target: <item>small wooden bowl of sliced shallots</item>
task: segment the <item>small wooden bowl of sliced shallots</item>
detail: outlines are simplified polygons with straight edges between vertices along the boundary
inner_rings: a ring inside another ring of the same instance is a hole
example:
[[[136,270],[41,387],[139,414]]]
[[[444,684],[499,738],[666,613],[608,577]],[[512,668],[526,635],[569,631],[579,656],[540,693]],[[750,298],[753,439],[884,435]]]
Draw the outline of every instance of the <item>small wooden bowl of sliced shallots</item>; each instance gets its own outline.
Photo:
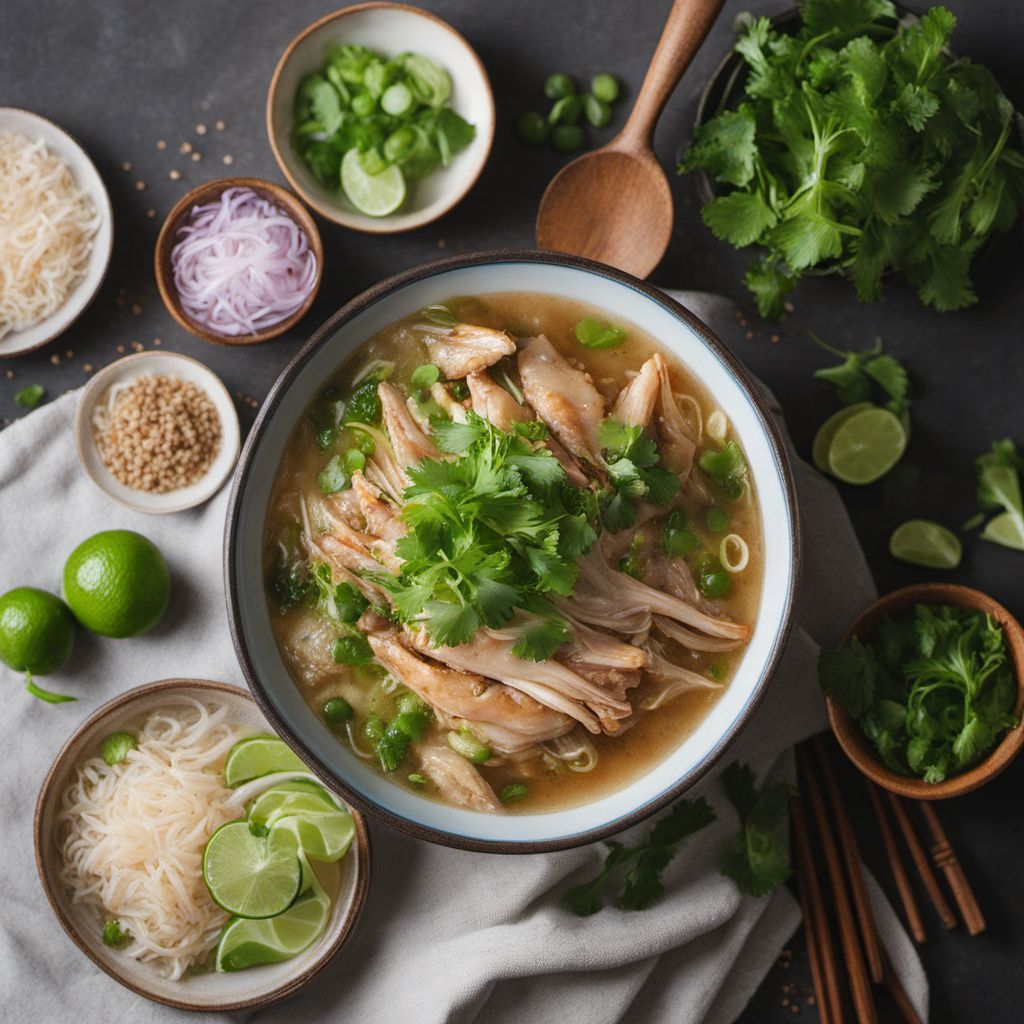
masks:
[[[206,182],[187,193],[168,214],[158,238],[155,253],[155,273],[159,292],[169,312],[181,327],[204,340],[227,345],[249,345],[276,338],[297,324],[310,309],[322,280],[323,246],[315,221],[300,201],[288,189],[259,178],[229,177]]]

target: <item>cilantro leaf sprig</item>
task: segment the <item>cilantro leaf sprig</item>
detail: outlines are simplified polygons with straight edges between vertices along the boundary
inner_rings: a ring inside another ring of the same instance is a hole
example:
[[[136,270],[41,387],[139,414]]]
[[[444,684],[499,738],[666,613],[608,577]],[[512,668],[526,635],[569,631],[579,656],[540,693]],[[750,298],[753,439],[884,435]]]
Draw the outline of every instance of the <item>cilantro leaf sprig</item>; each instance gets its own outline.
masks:
[[[776,317],[802,274],[813,269],[839,270],[850,279],[861,302],[879,299],[885,276],[896,270],[915,287],[922,302],[940,311],[961,309],[977,301],[970,274],[973,257],[990,237],[1010,229],[1024,200],[1024,153],[1013,145],[1014,110],[986,68],[950,54],[948,45],[957,20],[945,7],[935,6],[916,21],[899,21],[891,0],[808,0],[800,5],[801,22],[793,35],[762,17],[743,17],[735,47],[747,68],[741,101],[699,126],[678,170],[703,170],[724,189],[701,212],[714,235],[740,249],[757,244],[765,250],[748,269],[745,280],[763,317]]]
[[[978,479],[977,499],[985,511],[980,512],[965,524],[965,529],[972,529],[984,523],[989,511],[997,509],[1002,510],[990,520],[981,534],[982,538],[1015,550],[1024,551],[1024,500],[1021,488],[1020,473],[1024,468],[1024,458],[1019,454],[1013,441],[1007,438],[993,442],[991,450],[978,458],[975,463]]]
[[[569,595],[577,581],[577,557],[588,552],[596,539],[597,498],[569,483],[561,466],[541,442],[532,440],[523,432],[503,432],[478,415],[469,412],[466,422],[440,421],[433,425],[434,442],[450,458],[426,459],[408,470],[412,484],[405,492],[401,516],[409,528],[395,549],[403,564],[399,574],[374,573],[372,577],[390,592],[399,619],[424,628],[435,646],[455,646],[468,642],[482,625],[499,629],[521,612],[533,617],[513,651],[519,656],[541,661],[564,641],[569,627],[554,609],[549,597]]]
[[[599,439],[604,455],[610,488],[602,498],[601,512],[604,525],[614,533],[630,527],[636,519],[637,501],[644,499],[663,506],[671,502],[679,492],[681,484],[678,476],[659,465],[659,453],[655,441],[639,426],[627,425],[608,417],[599,426]]]
[[[727,795],[740,817],[741,829],[722,850],[720,861],[721,874],[735,881],[742,892],[759,897],[767,895],[789,878],[791,872],[787,850],[780,835],[779,827],[786,817],[791,788],[783,782],[765,783],[758,789],[752,769],[746,764],[734,762],[723,771],[722,781]]]
[[[875,387],[887,397],[884,406],[898,416],[908,413],[910,405],[910,391],[908,374],[904,366],[892,356],[883,352],[882,339],[877,337],[873,347],[861,352],[844,351],[830,345],[812,332],[811,337],[822,348],[840,359],[837,365],[816,370],[812,376],[834,385],[838,400],[845,405],[872,401]]]
[[[891,769],[935,784],[976,764],[1017,721],[1013,714],[1017,687],[1002,628],[994,619],[977,610],[918,604],[910,614],[883,620],[870,635],[835,651],[823,649],[819,662],[819,679],[826,694],[854,718],[885,764]]]
[[[652,828],[646,841],[634,847],[627,847],[617,842],[608,842],[609,851],[603,869],[595,878],[565,890],[562,901],[578,916],[590,916],[604,908],[604,891],[610,875],[623,868],[622,885],[616,900],[616,906],[623,910],[644,910],[653,905],[665,892],[661,874],[678,852],[682,841],[709,825],[715,818],[715,812],[703,797],[692,800],[682,799],[671,808],[670,812],[658,820]]]

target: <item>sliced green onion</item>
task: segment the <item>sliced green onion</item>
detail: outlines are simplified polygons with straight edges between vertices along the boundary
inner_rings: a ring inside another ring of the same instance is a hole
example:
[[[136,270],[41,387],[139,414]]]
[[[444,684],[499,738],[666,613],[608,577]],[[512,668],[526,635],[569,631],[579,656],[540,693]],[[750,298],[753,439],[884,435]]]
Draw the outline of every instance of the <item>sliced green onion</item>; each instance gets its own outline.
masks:
[[[456,752],[474,764],[482,764],[489,760],[492,754],[490,747],[480,742],[469,727],[464,726],[457,732],[452,731],[447,734],[448,745]]]

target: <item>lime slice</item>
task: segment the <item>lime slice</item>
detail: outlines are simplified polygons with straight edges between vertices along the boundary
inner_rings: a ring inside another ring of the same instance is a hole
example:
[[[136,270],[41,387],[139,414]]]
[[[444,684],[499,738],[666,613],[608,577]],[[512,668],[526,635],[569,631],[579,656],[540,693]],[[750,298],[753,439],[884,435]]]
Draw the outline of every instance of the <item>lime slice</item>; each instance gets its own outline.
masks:
[[[286,771],[308,771],[307,767],[282,740],[275,736],[267,735],[259,735],[242,740],[231,748],[226,759],[224,769],[225,782],[228,787],[234,788],[243,783],[275,772]]]
[[[335,809],[328,809],[321,803],[320,808],[287,804],[269,818],[267,825],[272,835],[280,831],[290,832],[295,838],[305,854],[317,860],[336,861],[346,853],[354,837],[355,832],[353,819],[348,812]],[[307,799],[302,796],[295,799]]]
[[[406,199],[406,184],[402,173],[397,165],[390,165],[379,173],[371,175],[364,170],[358,149],[353,148],[346,152],[341,164],[341,183],[345,193],[357,210],[370,216],[383,217],[396,211]]]
[[[221,972],[232,972],[263,964],[278,963],[289,959],[304,951],[322,934],[330,915],[330,900],[319,887],[314,887],[280,915],[268,920],[233,919],[223,930],[216,951],[216,969]]]
[[[893,557],[912,564],[937,569],[952,569],[960,564],[962,553],[962,547],[959,539],[948,529],[932,521],[921,519],[912,519],[898,526],[891,536],[889,549]]]
[[[276,830],[265,836],[253,835],[248,821],[238,820],[222,825],[208,841],[203,856],[203,871],[204,879],[214,901],[225,910],[240,917],[260,919],[273,917],[285,911],[295,900],[300,890],[302,872],[295,835],[285,830]]]
[[[994,517],[986,526],[981,535],[982,538],[1019,551],[1024,551],[1024,525],[1007,510]]]
[[[829,448],[828,461],[830,472],[842,481],[852,484],[869,484],[881,478],[898,462],[906,447],[906,433],[898,418],[890,411],[880,408],[869,408],[856,413],[839,426]]]
[[[871,402],[860,402],[842,408],[827,419],[819,429],[814,439],[812,447],[812,459],[815,466],[822,472],[830,472],[828,461],[828,451],[839,427],[852,416],[865,409],[873,407]]]
[[[316,797],[319,803],[324,804],[333,809],[339,809],[337,804],[324,788],[310,781],[300,779],[277,784],[266,790],[252,801],[248,810],[248,819],[260,825],[265,825],[268,817],[279,809],[291,797],[297,794]]]

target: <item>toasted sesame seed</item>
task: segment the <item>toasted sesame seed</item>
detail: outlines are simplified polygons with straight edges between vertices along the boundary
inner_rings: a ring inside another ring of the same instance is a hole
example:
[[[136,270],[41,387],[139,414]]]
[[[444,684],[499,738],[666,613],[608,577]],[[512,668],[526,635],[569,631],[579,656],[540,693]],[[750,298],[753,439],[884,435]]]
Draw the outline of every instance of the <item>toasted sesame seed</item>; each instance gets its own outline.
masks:
[[[83,371],[87,373],[92,373],[94,368],[92,363],[85,363],[83,366]]]
[[[139,315],[142,313],[142,309],[141,305],[137,304],[132,304],[131,311],[134,315]]]
[[[222,119],[218,119],[215,123],[215,127],[217,131],[221,131],[225,130],[226,125]]]
[[[135,183],[135,187],[137,191],[143,191],[146,187],[145,182],[141,180],[137,180]]]
[[[155,147],[159,150],[163,150],[166,149],[167,144],[165,140],[158,140]]]
[[[125,346],[119,343],[116,347],[116,351],[119,353],[124,353],[125,351]]]
[[[60,365],[61,360],[59,354],[53,354],[50,358],[51,364],[56,365]]]
[[[148,209],[146,215],[148,218],[152,219],[156,217],[156,213],[155,209]]]
[[[205,124],[200,123],[196,125],[195,130],[198,135],[202,136],[206,134],[208,129]]]
[[[196,162],[202,160],[202,153],[196,151],[191,154],[191,159]]]
[[[226,165],[231,165],[234,161],[234,157],[230,154],[225,154],[222,158],[222,162]]]
[[[126,174],[132,170],[132,163],[127,161],[122,163],[122,169]]]
[[[179,148],[179,152],[183,154],[187,154],[191,152],[193,148],[191,142],[185,141],[180,144]]]
[[[13,370],[9,369],[6,372],[6,377],[8,380],[12,380],[15,378],[15,374]]]
[[[169,173],[169,178],[172,180],[177,180],[181,178],[181,172],[176,169],[172,169]]]

